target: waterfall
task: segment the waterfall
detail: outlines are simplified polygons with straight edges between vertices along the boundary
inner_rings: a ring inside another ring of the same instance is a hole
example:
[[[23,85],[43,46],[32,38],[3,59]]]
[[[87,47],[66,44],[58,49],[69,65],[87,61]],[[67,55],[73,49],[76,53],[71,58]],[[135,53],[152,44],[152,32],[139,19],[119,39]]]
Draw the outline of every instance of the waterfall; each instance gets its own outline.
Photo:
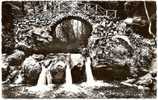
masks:
[[[16,79],[14,83],[17,84],[22,83],[23,79],[21,75],[19,74],[17,79]]]
[[[53,63],[51,62],[53,61],[48,61],[46,65],[44,63],[40,64],[42,66],[42,70],[39,76],[39,78],[37,84],[38,85],[46,85],[47,82],[48,86],[50,84],[52,84],[52,77],[50,71],[51,68]]]
[[[66,70],[66,84],[68,85],[72,85],[72,81],[71,70],[69,65],[67,65]]]
[[[94,81],[94,80],[91,68],[91,61],[90,57],[87,57],[85,64],[86,68],[85,67],[86,72],[86,76],[87,78],[86,82],[89,83],[93,83]]]
[[[50,71],[51,65],[52,67],[52,65],[50,60],[49,64],[45,65],[43,62],[38,65],[41,65],[42,66],[42,70],[39,76],[37,83],[37,85],[32,87],[28,88],[28,91],[34,92],[38,92],[40,96],[44,95],[45,91],[50,91],[52,88],[52,77]],[[46,85],[47,84],[49,85]]]
[[[51,74],[49,70],[47,70],[47,74],[46,79],[47,77],[47,82],[48,86],[50,84],[52,84],[52,78]]]
[[[42,64],[42,70],[39,76],[38,80],[37,85],[46,85],[46,74],[47,70]]]

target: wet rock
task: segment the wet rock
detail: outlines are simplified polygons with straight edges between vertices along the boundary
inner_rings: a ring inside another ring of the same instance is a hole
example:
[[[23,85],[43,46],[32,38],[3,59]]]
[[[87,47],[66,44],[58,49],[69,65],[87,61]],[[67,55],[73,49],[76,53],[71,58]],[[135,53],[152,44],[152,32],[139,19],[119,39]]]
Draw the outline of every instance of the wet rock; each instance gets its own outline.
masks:
[[[65,82],[65,69],[66,65],[65,62],[61,61],[57,61],[51,69],[50,71],[51,71],[53,78],[53,83],[55,83],[59,84]]]
[[[6,59],[6,60],[9,64],[10,65],[12,66],[19,65],[21,64],[25,57],[25,53],[22,51],[18,50],[14,50],[13,54],[9,55]]]
[[[9,64],[6,60],[7,56],[7,54],[2,54],[2,66],[1,64],[2,68],[2,81],[6,80],[7,77],[5,77],[9,75],[9,71],[8,68]]]
[[[71,70],[72,78],[73,83],[80,83],[85,81],[86,79],[85,70],[85,66],[80,67],[82,66],[79,65],[74,66]]]
[[[51,74],[52,80],[50,80],[54,83],[59,83],[57,84],[64,83],[65,81],[65,68],[67,63],[66,59],[67,59],[65,55],[63,54],[49,54],[45,56],[41,54],[34,54],[32,55],[25,59],[25,60],[22,65],[22,72],[21,72],[23,77],[24,77],[26,83],[29,84],[37,84],[38,79],[40,74],[42,70],[42,66],[44,66]]]
[[[149,72],[151,73],[148,73],[145,75],[141,77],[137,78],[129,79],[121,82],[121,84],[132,87],[136,87],[141,90],[149,90],[149,95],[153,95],[153,93],[156,93],[156,74],[158,73],[154,72]]]
[[[70,54],[70,56],[66,54],[62,53],[58,53],[56,54],[50,53],[52,54],[48,54],[45,61],[44,60],[45,64],[47,61],[48,63],[51,62],[51,63],[49,67],[50,67],[50,71],[53,78],[53,83],[61,83],[65,82],[65,73],[66,75],[65,71],[66,69],[64,68],[68,65],[66,64],[70,64],[72,77],[74,82],[79,82],[83,81],[83,77],[85,76],[84,74],[84,70],[86,70],[82,67],[84,67],[84,57],[80,54]]]
[[[24,60],[23,64],[22,65],[22,72],[25,82],[25,83],[32,84],[36,84],[37,81],[40,73],[42,69],[42,67],[40,65],[41,60],[45,59],[44,58],[44,56],[39,54],[32,54],[34,55],[30,56]]]
[[[154,86],[155,84],[156,86],[156,73],[152,72],[150,73],[149,73],[141,77],[140,77],[136,83],[137,85],[141,85],[146,87],[153,88]]]
[[[25,55],[23,51],[18,50],[14,50],[14,53],[10,54],[12,55],[3,54],[2,60],[3,58],[2,71],[2,79],[4,82],[2,83],[11,83],[15,81],[17,75],[18,75],[20,69],[21,71],[21,63],[23,62]]]
[[[9,84],[14,83],[17,78],[19,74],[19,70],[16,69],[16,66],[9,66],[10,69],[8,73],[8,76],[4,76],[7,78],[1,83],[4,84]]]
[[[107,20],[107,25],[99,25],[95,27],[95,31],[92,32],[93,35],[89,38],[89,45],[90,56],[92,57],[92,61],[93,61],[92,65],[96,67],[96,66],[101,65],[111,65],[113,66],[117,65],[122,66],[126,66],[128,67],[127,70],[123,70],[126,72],[129,72],[129,75],[134,78],[142,76],[149,72],[148,70],[150,69],[154,53],[153,51],[155,44],[152,40],[144,38],[144,37],[138,34],[133,32],[133,30],[130,25],[129,27],[128,25],[128,29],[124,22],[129,23],[127,24],[132,23],[132,19],[128,19],[123,22],[118,22],[114,23]],[[116,70],[117,70],[117,66],[116,69],[114,67],[111,69]],[[112,28],[112,26],[115,27],[116,28]],[[111,23],[112,24],[114,25],[111,26]]]
[[[85,76],[86,78],[85,73],[85,65],[84,61],[85,63],[85,58],[80,54],[71,54],[71,66],[72,68],[71,69],[72,79],[74,83],[79,83],[85,81]]]
[[[43,61],[46,66],[45,67],[50,71],[52,78],[52,82],[56,84],[56,83],[59,84],[66,82],[65,81],[65,69],[67,62],[66,58],[67,60],[67,55],[63,53],[51,53],[47,55],[46,55],[45,59]]]

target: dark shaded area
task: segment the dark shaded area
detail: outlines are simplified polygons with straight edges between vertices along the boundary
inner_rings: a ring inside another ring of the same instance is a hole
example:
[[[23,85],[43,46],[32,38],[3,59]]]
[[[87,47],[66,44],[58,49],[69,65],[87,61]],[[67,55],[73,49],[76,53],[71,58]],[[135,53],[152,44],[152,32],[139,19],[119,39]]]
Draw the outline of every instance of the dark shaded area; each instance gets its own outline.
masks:
[[[13,43],[15,42],[13,36],[14,38],[13,27],[13,19],[14,19],[12,7],[11,5],[7,3],[3,3],[2,6],[2,41],[3,39],[2,44],[2,50],[3,52],[7,52],[8,54],[13,51],[14,47],[15,44]]]
[[[93,74],[96,80],[112,80],[110,81],[119,80],[126,80],[126,79],[129,75],[129,70],[128,66],[124,66],[114,65],[99,65],[102,67],[93,67]]]
[[[85,66],[80,67],[76,66],[75,66],[71,69],[72,81],[74,83],[79,83],[87,81],[86,80],[85,70]]]
[[[65,72],[66,70],[58,70],[57,72],[51,71],[51,75],[54,76],[56,74],[57,77],[59,74],[62,74],[63,76],[62,78],[55,78],[53,77],[54,79],[52,81],[53,84],[64,84],[66,80],[65,80],[65,77],[66,77],[66,72]],[[63,74],[62,73],[63,73]]]
[[[149,23],[145,9],[145,5],[146,5],[148,14],[149,14],[150,19],[152,24],[151,25],[151,30],[155,36],[156,34],[156,2],[152,1],[148,2],[150,1],[143,2],[139,1],[126,1],[128,2],[124,3],[124,7],[127,17],[140,17],[141,19],[142,20],[135,23],[138,25],[132,25],[133,28],[132,28],[134,32],[135,32],[147,38],[153,38],[149,33],[148,28],[149,30]]]

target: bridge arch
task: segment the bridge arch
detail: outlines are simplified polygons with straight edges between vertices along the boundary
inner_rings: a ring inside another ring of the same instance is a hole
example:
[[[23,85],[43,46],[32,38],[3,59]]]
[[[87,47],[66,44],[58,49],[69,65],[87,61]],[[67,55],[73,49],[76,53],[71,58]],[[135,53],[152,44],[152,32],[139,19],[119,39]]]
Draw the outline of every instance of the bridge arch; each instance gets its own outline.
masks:
[[[85,26],[83,30],[85,31],[80,34],[77,34],[81,36],[77,37],[79,38],[75,37],[75,41],[71,41],[71,38],[69,42],[69,43],[66,44],[70,45],[72,44],[74,46],[72,43],[72,42],[74,43],[78,43],[74,45],[77,46],[78,44],[78,47],[76,48],[85,47],[88,45],[88,39],[92,34],[93,28],[93,24],[91,20],[90,20],[88,16],[84,17],[86,16],[72,15],[67,15],[60,17],[56,17],[56,20],[52,23],[50,27],[51,27],[51,33],[56,36],[53,37],[57,37],[56,34],[56,29],[58,26],[59,25],[63,22],[69,20],[75,20],[79,21]]]
[[[91,26],[90,28],[92,33],[93,29],[93,25],[92,21],[88,16],[82,15],[63,15],[65,16],[60,15],[63,17],[58,16],[55,18],[54,19],[56,20],[52,21],[51,26],[51,30],[54,31],[56,30],[54,29],[58,26],[57,25],[61,23],[65,20],[71,20],[72,19],[80,21],[85,24]]]

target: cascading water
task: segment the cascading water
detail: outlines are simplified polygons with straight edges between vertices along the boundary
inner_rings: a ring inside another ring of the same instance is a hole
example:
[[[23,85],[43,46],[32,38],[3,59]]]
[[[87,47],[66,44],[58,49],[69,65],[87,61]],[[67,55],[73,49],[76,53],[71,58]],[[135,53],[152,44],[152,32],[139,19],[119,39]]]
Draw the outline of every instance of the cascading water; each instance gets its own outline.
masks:
[[[43,63],[39,65],[43,66],[42,67],[42,70],[39,76],[37,83],[37,85],[32,87],[28,88],[28,91],[32,92],[36,92],[41,96],[43,96],[45,92],[51,90],[53,85],[52,82],[52,77],[49,69],[50,69],[52,65],[51,64],[51,60],[47,66]],[[48,66],[50,67],[47,67]]]
[[[66,85],[72,85],[72,81],[71,70],[69,65],[67,65],[66,70]]]
[[[68,95],[71,95],[78,94],[82,91],[85,91],[83,89],[78,86],[74,84],[72,84],[72,78],[70,66],[71,56],[72,55],[68,54],[67,62],[66,66],[67,64],[66,69],[66,75],[65,80],[66,78],[66,83],[64,84],[63,85],[58,91],[57,93],[60,92],[58,93],[64,92]]]
[[[46,74],[47,70],[42,64],[42,70],[39,76],[38,80],[37,85],[46,85]]]
[[[70,64],[71,55],[69,53],[67,58],[67,62],[66,66],[67,64],[66,69],[66,75],[65,79],[66,81],[64,85],[63,83],[63,86],[57,91],[59,92],[63,91],[69,93],[75,93],[80,91],[80,88],[77,86],[73,84],[72,83],[72,77],[71,73]]]
[[[72,55],[68,54],[67,62],[66,66],[67,64],[66,69],[66,76],[65,80],[66,78],[66,83],[64,84],[68,85],[72,85],[72,78],[71,74],[70,63],[71,56]]]
[[[47,83],[48,85],[52,84],[52,78],[51,74],[49,70],[47,70],[47,74],[46,79],[47,77]]]
[[[48,65],[47,63],[47,67],[44,63],[40,64],[42,66],[42,70],[39,76],[39,78],[37,84],[38,85],[46,85],[47,82],[48,85],[52,84],[52,77],[50,71],[51,66],[52,68],[52,61],[49,61]]]
[[[112,86],[112,85],[102,81],[95,81],[92,73],[91,65],[91,61],[90,57],[87,57],[86,60],[85,64],[86,68],[85,67],[86,77],[87,79],[85,83],[81,84],[82,86],[86,87],[89,86],[87,87],[92,87],[95,88],[93,87],[106,86]]]
[[[85,64],[86,68],[85,67],[86,72],[86,76],[87,78],[86,82],[89,83],[93,83],[94,81],[94,80],[91,68],[91,62],[90,57],[87,57]]]

